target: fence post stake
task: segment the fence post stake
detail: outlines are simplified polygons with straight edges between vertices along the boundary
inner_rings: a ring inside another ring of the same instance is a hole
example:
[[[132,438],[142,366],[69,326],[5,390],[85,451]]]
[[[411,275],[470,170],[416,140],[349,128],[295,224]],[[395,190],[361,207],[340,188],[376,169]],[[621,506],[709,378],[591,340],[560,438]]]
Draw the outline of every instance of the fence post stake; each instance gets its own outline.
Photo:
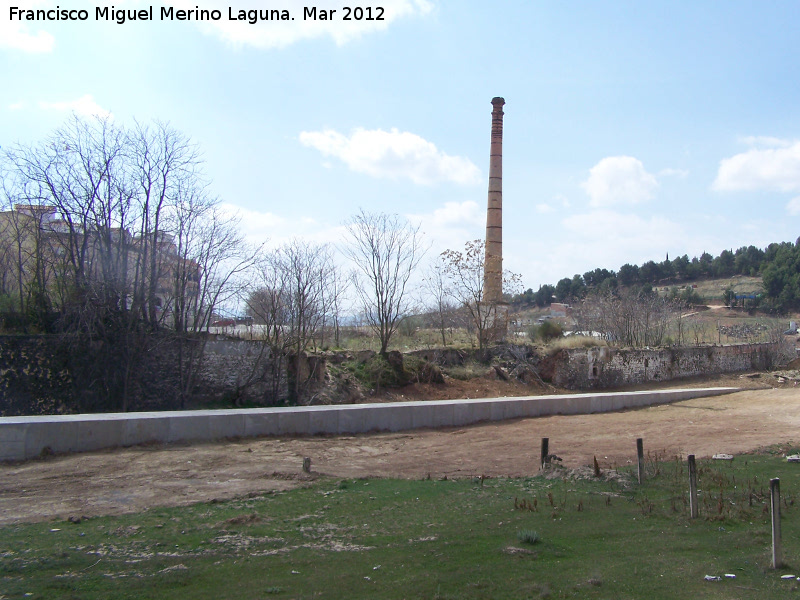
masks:
[[[695,459],[695,455],[691,454],[688,457],[689,474],[690,496],[690,515],[692,519],[698,518],[697,489],[697,472]]]
[[[549,454],[549,438],[545,437],[541,439],[540,465],[542,470],[545,468],[548,461],[547,458]]]
[[[783,565],[782,552],[781,530],[780,517],[780,489],[779,478],[772,478],[770,482],[771,513],[772,529],[772,569],[778,569]]]
[[[642,484],[644,477],[644,463],[643,442],[643,438],[637,438],[636,443],[637,447],[638,465],[638,483]]]

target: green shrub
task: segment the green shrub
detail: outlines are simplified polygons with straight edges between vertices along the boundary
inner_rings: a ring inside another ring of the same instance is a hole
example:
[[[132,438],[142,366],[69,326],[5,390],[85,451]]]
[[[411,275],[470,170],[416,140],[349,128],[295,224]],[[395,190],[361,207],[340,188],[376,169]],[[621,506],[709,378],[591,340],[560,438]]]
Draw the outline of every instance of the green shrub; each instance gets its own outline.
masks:
[[[539,536],[537,532],[532,530],[519,530],[517,533],[518,540],[524,543],[530,544],[532,545],[538,543],[540,540]]]
[[[365,361],[354,361],[342,363],[342,367],[352,373],[358,381],[368,387],[379,390],[388,387],[400,387],[407,383],[407,376],[402,367],[396,368],[390,363],[386,356],[380,354],[376,354]]]
[[[563,333],[563,329],[561,325],[549,320],[545,320],[542,324],[531,327],[529,335],[532,341],[537,339],[544,343],[547,343],[554,339],[562,337]]]
[[[377,354],[360,365],[356,371],[356,375],[365,385],[379,389],[383,387],[391,386],[397,383],[397,375],[385,356]]]

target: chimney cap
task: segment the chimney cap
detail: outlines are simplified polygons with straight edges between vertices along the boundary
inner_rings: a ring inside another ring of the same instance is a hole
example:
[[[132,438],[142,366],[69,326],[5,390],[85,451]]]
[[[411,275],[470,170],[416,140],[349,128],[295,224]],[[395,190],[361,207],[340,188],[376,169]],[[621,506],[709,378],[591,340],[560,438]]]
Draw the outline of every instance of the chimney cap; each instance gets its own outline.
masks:
[[[500,97],[494,97],[491,102],[493,106],[502,106],[506,103],[505,102],[504,98]]]

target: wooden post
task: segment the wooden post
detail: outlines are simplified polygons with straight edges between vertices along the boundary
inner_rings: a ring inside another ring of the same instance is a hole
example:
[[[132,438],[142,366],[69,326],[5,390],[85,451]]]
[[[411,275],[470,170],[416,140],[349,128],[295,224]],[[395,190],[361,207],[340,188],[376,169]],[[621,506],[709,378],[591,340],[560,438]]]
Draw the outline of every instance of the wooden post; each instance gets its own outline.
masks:
[[[638,467],[638,483],[642,484],[644,477],[644,463],[643,442],[643,438],[637,438],[636,443],[637,447]]]
[[[780,519],[780,491],[779,478],[772,478],[770,482],[771,513],[772,523],[772,568],[777,569],[781,568],[783,564],[782,553],[781,528]]]
[[[695,455],[691,454],[688,457],[690,493],[690,514],[692,519],[698,518],[697,487],[697,472],[695,459]]]
[[[541,450],[540,455],[541,459],[540,461],[541,469],[543,469],[547,466],[548,460],[547,458],[549,454],[549,438],[541,438]]]

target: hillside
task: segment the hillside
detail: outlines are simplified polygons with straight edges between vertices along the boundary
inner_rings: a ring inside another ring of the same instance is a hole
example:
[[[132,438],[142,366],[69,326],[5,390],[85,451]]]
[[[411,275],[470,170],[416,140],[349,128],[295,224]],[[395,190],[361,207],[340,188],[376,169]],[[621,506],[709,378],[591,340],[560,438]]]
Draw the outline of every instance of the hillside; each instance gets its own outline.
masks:
[[[708,292],[709,300],[713,300],[716,291],[723,292],[730,285],[742,284],[740,290],[732,289],[733,293],[749,293],[760,292],[760,297],[751,299],[750,308],[761,307],[773,313],[780,313],[800,309],[800,238],[795,242],[771,243],[763,250],[753,246],[741,247],[735,251],[723,250],[717,258],[707,253],[691,259],[686,254],[670,260],[668,255],[663,262],[649,261],[641,265],[624,264],[616,271],[599,268],[559,280],[555,285],[541,285],[537,291],[530,289],[513,297],[512,301],[522,306],[535,304],[540,307],[546,306],[554,299],[559,302],[581,299],[593,290],[604,291],[623,287],[638,286],[662,289],[665,287],[695,285],[699,288],[703,282],[724,281],[723,287]]]
[[[683,285],[690,285],[701,298],[706,305],[720,305],[723,301],[723,295],[726,290],[730,289],[736,294],[751,294],[755,295],[763,292],[763,285],[762,278],[758,277],[739,275],[735,275],[731,277],[695,281]],[[658,291],[668,290],[671,286],[660,286]]]

